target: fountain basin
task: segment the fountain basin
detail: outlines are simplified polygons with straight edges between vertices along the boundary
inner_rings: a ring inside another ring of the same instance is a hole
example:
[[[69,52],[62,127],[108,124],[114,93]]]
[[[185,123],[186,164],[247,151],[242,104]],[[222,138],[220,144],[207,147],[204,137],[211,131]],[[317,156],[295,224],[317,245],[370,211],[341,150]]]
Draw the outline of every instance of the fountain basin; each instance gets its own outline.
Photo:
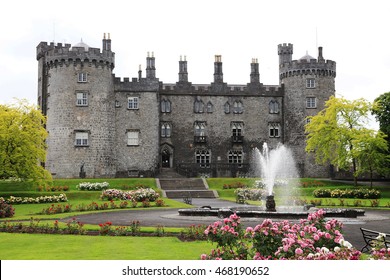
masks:
[[[209,216],[214,216],[220,218],[226,218],[235,213],[240,217],[251,218],[259,218],[282,219],[300,219],[307,218],[309,213],[314,212],[318,210],[318,208],[311,208],[308,210],[304,210],[304,207],[277,207],[275,211],[268,211],[261,207],[241,207],[219,208],[215,208],[208,206],[204,206],[199,208],[183,209],[178,210],[180,216],[198,216],[202,217]],[[365,211],[361,209],[351,209],[329,208],[322,208],[325,212],[325,217],[332,217],[355,218],[359,216],[364,216]]]

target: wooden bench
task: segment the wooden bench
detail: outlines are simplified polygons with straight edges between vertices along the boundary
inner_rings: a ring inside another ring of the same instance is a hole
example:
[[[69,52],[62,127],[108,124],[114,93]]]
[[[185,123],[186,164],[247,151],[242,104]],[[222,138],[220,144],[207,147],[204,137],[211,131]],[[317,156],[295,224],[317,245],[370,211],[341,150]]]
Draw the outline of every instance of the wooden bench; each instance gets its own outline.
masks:
[[[364,252],[369,252],[379,241],[386,249],[390,247],[390,234],[388,233],[381,233],[377,231],[362,228],[359,229],[361,230],[365,243],[364,247],[359,251]]]

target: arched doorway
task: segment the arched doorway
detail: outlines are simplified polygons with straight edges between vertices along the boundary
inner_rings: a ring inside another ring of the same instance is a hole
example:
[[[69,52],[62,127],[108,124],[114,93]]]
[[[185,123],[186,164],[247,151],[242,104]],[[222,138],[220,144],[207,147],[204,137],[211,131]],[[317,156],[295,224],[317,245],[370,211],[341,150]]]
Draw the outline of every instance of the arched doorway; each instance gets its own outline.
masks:
[[[161,164],[162,168],[172,168],[173,166],[173,148],[168,145],[165,145],[161,147]]]

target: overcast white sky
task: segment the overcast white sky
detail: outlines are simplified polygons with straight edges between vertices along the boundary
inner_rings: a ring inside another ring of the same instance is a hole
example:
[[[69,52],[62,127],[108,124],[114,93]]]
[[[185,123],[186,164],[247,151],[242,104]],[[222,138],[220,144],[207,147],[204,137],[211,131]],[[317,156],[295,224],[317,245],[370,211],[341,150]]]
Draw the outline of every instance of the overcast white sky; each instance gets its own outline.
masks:
[[[277,45],[281,43],[292,43],[294,47],[293,59],[298,59],[308,53],[317,58],[317,47],[322,45],[324,58],[337,61],[336,94],[350,99],[363,98],[372,101],[378,96],[389,91],[390,58],[389,11],[385,1],[351,1],[329,0],[325,1],[295,0],[264,1],[260,0],[198,0],[194,1],[172,0],[83,1],[16,0],[2,4],[0,43],[0,103],[12,102],[14,97],[26,98],[35,104],[37,92],[37,72],[36,47],[41,41],[77,44],[81,39],[92,47],[101,48],[104,31],[111,34],[112,48],[116,55],[116,66],[114,70],[116,77],[136,77],[139,63],[145,69],[146,54],[153,51],[156,58],[157,77],[164,82],[176,82],[178,78],[178,62],[180,55],[187,55],[189,79],[192,83],[210,83],[213,79],[214,54],[222,54],[224,81],[230,84],[245,84],[249,82],[250,64],[252,58],[258,58],[260,65],[260,79],[263,84],[274,85],[279,84]]]

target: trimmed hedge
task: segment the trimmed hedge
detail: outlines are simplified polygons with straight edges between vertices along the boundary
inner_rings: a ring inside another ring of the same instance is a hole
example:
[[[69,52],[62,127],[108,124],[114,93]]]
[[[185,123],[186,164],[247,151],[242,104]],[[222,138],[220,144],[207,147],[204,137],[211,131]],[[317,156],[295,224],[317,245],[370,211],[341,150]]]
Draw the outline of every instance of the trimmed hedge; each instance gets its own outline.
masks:
[[[357,189],[333,189],[335,190],[329,189],[318,189],[313,191],[313,196],[319,198],[349,198],[370,199],[377,199],[381,197],[381,194],[379,190],[373,189],[366,189],[361,188]]]

